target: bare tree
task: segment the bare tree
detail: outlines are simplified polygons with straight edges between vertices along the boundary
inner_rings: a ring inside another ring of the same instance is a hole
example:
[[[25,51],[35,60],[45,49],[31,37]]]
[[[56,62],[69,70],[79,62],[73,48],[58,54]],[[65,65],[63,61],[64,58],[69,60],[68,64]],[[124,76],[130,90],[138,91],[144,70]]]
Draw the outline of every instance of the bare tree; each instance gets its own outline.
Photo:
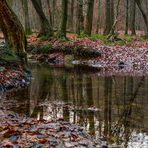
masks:
[[[67,15],[68,11],[68,0],[62,0],[62,16],[60,30],[58,34],[58,37],[62,37],[66,38],[66,34],[67,22],[67,17],[68,13]]]
[[[146,34],[144,35],[148,36],[148,20],[147,16],[142,7],[142,3],[141,0],[135,0],[136,3],[139,9],[140,10],[144,20],[146,28]]]
[[[89,0],[87,1],[88,5],[87,8],[86,21],[84,29],[85,34],[90,35],[91,35],[92,28],[93,18],[94,3],[94,0]]]
[[[76,22],[76,33],[79,34],[80,34],[80,32],[84,30],[84,22],[83,9],[83,0],[77,0],[77,7],[76,20],[77,24]]]
[[[128,23],[129,17],[129,0],[125,0],[126,4],[126,20],[125,31],[125,35],[127,35],[128,34],[129,22]]]
[[[131,33],[132,35],[136,35],[135,23],[136,11],[136,5],[135,0],[131,0]]]
[[[41,29],[39,33],[39,37],[41,35],[47,35],[52,36],[53,35],[53,31],[51,26],[43,11],[42,6],[41,0],[31,0],[34,7],[40,19]]]
[[[26,34],[30,34],[31,32],[30,22],[28,8],[28,0],[22,0],[23,9],[24,13],[25,21],[25,32]]]
[[[117,11],[115,13],[115,17],[114,22],[110,31],[109,35],[106,37],[110,40],[113,41],[117,39],[117,35],[119,35],[115,33],[116,26],[118,21],[119,9],[120,1],[122,0],[118,0],[115,11]]]
[[[114,1],[112,0],[105,0],[105,24],[104,35],[108,35],[110,32],[113,25],[114,19]]]

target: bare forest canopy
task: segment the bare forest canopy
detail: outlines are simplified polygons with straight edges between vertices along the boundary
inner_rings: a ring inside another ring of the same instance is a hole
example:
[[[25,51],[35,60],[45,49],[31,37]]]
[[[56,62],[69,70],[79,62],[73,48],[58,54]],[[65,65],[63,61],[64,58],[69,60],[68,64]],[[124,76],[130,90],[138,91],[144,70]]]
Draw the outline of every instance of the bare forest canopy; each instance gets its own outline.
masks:
[[[75,32],[80,34],[80,32],[84,32],[89,35],[93,32],[94,33],[103,33],[107,35],[110,31],[115,19],[117,19],[116,30],[123,31],[127,34],[129,29],[130,34],[134,34],[138,31],[142,31],[143,34],[147,34],[148,30],[147,31],[148,24],[146,24],[148,21],[145,20],[137,4],[141,6],[142,10],[145,14],[147,20],[148,20],[148,0],[8,0],[10,5],[19,18],[26,30],[30,30],[39,32],[42,25],[40,21],[40,17],[34,7],[32,3],[36,1],[40,2],[44,13],[49,23],[53,30],[57,30],[64,29],[63,26],[66,25],[66,30],[70,32]],[[116,14],[117,4],[119,1],[118,12],[118,17]],[[63,9],[67,9],[67,11],[63,12]],[[65,24],[61,25],[65,20]],[[63,18],[63,21],[60,20]],[[64,6],[64,2],[66,3]]]

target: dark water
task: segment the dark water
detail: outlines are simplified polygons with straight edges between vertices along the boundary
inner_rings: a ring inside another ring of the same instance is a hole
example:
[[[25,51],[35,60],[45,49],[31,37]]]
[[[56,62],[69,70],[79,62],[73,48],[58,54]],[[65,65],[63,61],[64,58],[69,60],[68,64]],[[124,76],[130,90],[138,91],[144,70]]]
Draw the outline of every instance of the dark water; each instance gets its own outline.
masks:
[[[27,88],[6,94],[6,98],[16,100],[17,105],[12,110],[20,114],[24,114],[38,119],[45,119],[64,118],[64,120],[77,124],[84,127],[93,137],[100,138],[106,141],[111,144],[115,143],[124,147],[144,148],[148,148],[148,81],[148,77],[116,76],[101,77],[97,74],[100,72],[93,69],[87,69],[78,67],[73,69],[74,68],[52,68],[47,66],[32,64],[31,66],[33,77],[31,85]]]

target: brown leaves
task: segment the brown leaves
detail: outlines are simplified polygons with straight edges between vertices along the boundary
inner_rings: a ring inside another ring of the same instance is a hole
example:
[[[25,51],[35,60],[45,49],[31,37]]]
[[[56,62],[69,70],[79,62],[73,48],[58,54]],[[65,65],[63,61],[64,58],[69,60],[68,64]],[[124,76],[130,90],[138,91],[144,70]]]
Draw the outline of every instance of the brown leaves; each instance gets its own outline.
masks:
[[[80,127],[70,123],[66,122],[63,121],[63,119],[55,120],[56,121],[37,120],[29,118],[24,122],[22,122],[22,118],[15,114],[9,112],[5,110],[4,109],[1,118],[0,127],[0,137],[1,143],[0,141],[0,146],[5,147],[13,147],[16,145],[20,147],[29,147],[38,146],[51,147],[49,146],[57,147],[55,146],[64,147],[68,147],[77,146],[79,147],[84,146],[91,145],[91,147],[95,147],[96,143],[91,140],[88,134]]]

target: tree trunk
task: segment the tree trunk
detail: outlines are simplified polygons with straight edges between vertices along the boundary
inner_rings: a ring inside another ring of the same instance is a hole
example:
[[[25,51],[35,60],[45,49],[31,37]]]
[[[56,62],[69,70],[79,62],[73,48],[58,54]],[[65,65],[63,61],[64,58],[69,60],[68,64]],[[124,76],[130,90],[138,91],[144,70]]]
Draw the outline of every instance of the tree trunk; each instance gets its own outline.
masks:
[[[110,33],[109,33],[107,38],[112,41],[116,40],[117,39],[117,35],[119,35],[115,33],[116,26],[118,21],[119,9],[120,1],[122,0],[118,0],[117,3],[116,7],[115,11],[116,9],[114,22],[111,28]]]
[[[62,0],[62,17],[60,29],[58,36],[58,37],[62,37],[66,38],[66,34],[67,22],[67,17],[68,13],[67,15],[68,11],[68,0]]]
[[[49,14],[49,18],[51,26],[53,27],[52,16],[50,3],[50,0],[47,0],[48,10]]]
[[[52,3],[52,8],[53,6],[52,11],[52,25],[54,28],[55,20],[55,16],[56,4],[57,0],[53,0]]]
[[[97,19],[96,32],[97,34],[99,31],[100,22],[101,14],[101,0],[98,0],[98,14]]]
[[[140,10],[144,20],[146,27],[146,34],[145,34],[148,38],[148,19],[146,14],[143,9],[141,4],[141,0],[135,0],[136,3],[139,9]]]
[[[109,34],[113,24],[114,20],[114,2],[111,0],[106,0],[105,3],[105,24],[104,35],[108,35]]]
[[[110,23],[111,25],[110,20],[110,0],[105,0],[105,24],[104,35],[108,35],[110,31],[111,27]]]
[[[128,29],[129,23],[128,24],[129,14],[129,0],[126,0],[126,20],[125,31],[125,35],[129,34],[128,33]]]
[[[71,0],[71,9],[70,10],[71,14],[70,17],[71,15],[70,22],[70,26],[72,33],[74,29],[73,30],[74,18],[74,3],[75,5],[74,0]]]
[[[43,35],[47,35],[52,36],[53,35],[53,31],[51,26],[48,21],[48,20],[45,15],[42,8],[41,1],[42,0],[31,0],[34,7],[40,19],[41,26],[41,30],[40,31],[39,36]]]
[[[84,30],[84,33],[90,36],[92,31],[93,17],[94,1],[95,0],[88,0],[88,4],[86,18],[86,22]]]
[[[10,49],[14,50],[17,55],[20,56],[23,63],[24,65],[26,61],[26,53],[25,53],[27,45],[26,37],[22,26],[19,20],[15,14],[9,6],[6,1],[7,0],[0,0],[0,16],[1,20],[0,23],[0,27],[2,30],[4,34],[5,40],[8,45]]]
[[[28,0],[22,0],[23,9],[24,13],[25,21],[25,32],[26,34],[30,34],[31,32],[30,24],[29,19],[28,6]]]
[[[80,35],[80,32],[84,30],[84,22],[83,9],[83,0],[77,0],[77,8],[76,21],[76,33]]]
[[[131,3],[131,33],[132,35],[136,35],[135,26],[135,21],[136,9],[136,5],[135,0],[132,0]]]

